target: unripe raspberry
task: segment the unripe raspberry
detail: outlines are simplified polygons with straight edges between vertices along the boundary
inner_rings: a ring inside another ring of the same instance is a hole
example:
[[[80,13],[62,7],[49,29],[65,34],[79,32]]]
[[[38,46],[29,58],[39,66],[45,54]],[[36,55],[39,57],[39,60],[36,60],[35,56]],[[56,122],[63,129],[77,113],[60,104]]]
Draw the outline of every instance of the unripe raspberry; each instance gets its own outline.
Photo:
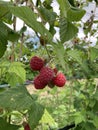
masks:
[[[53,79],[54,75],[54,71],[50,68],[45,66],[45,67],[42,68],[40,72],[40,75],[42,79],[44,82],[45,83],[47,84]]]
[[[34,82],[34,87],[37,89],[41,89],[45,88],[46,85],[43,81],[41,76],[39,75],[35,77]]]
[[[61,87],[63,87],[64,86],[66,82],[66,78],[62,72],[61,72],[57,74],[56,77],[53,78],[53,82],[56,86]]]
[[[32,70],[40,70],[44,65],[44,60],[43,60],[40,58],[36,56],[35,56],[31,58],[30,62],[30,66]]]

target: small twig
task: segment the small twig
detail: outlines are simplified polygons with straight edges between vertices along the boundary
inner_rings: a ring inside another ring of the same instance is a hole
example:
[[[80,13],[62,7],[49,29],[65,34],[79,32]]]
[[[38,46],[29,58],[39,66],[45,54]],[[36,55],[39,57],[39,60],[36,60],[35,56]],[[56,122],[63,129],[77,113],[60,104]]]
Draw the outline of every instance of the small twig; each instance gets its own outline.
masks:
[[[46,44],[44,46],[47,52],[49,59],[51,59],[51,57],[47,47]]]
[[[95,7],[92,14],[90,18],[90,22],[88,26],[89,29],[90,27],[90,33],[89,31],[90,36],[89,36],[88,49],[88,60],[90,57],[90,43],[91,35],[92,27],[95,15],[96,7],[96,1],[95,3]]]

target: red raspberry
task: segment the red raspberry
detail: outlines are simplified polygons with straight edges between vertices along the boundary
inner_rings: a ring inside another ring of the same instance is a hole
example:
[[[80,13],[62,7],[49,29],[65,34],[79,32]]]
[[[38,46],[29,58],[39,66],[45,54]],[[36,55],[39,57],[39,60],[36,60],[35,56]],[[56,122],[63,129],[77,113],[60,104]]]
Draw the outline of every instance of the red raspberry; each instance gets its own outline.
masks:
[[[35,56],[31,58],[30,62],[30,66],[32,70],[40,70],[44,65],[44,61],[40,58],[36,56]]]
[[[42,81],[46,84],[47,84],[52,80],[54,76],[54,72],[51,68],[47,67],[43,67],[40,72],[40,77],[41,75]]]
[[[57,74],[57,76],[53,78],[53,82],[56,86],[61,87],[63,87],[64,86],[66,82],[66,78],[63,73],[61,73],[61,72]]]
[[[39,74],[36,78],[35,76],[34,83],[34,87],[37,89],[41,89],[45,88],[46,84],[42,81],[42,79],[40,75]]]
[[[30,130],[30,127],[28,123],[24,122],[23,124],[24,128],[24,130]]]

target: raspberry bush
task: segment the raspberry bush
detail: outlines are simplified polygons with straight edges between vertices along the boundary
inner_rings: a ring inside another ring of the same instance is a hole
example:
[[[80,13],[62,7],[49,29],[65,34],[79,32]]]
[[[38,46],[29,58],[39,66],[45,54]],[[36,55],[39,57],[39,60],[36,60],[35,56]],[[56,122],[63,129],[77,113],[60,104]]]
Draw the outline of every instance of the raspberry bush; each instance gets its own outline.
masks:
[[[98,62],[98,43],[97,41],[98,37],[97,33],[98,27],[97,12],[98,4],[97,0],[80,0],[14,0],[10,0],[7,2],[3,0],[0,3],[0,130],[46,130],[50,129],[55,130],[63,129],[84,130],[98,130]],[[21,18],[22,24],[19,22]]]

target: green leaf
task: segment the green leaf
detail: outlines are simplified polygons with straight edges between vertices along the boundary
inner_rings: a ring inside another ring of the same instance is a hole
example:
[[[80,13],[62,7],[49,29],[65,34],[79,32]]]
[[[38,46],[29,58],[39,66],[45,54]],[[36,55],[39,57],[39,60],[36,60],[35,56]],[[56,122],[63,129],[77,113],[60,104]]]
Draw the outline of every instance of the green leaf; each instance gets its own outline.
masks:
[[[23,84],[25,82],[26,78],[26,72],[24,68],[22,67],[23,65],[19,62],[15,62],[11,63],[11,64],[9,68],[6,76],[7,80],[8,83],[12,86],[16,86],[18,84]]]
[[[84,125],[83,129],[88,130],[96,130],[96,128],[94,126],[92,122],[88,122],[84,123],[83,127]]]
[[[12,24],[12,15],[8,7],[11,3],[2,1],[0,1],[0,19],[5,22],[9,24]]]
[[[9,28],[8,29],[8,34],[7,39],[12,42],[15,42],[19,39],[20,35],[14,31]]]
[[[0,59],[4,54],[4,52],[6,51],[7,45],[6,47],[7,43],[7,33],[8,35],[6,28],[2,22],[0,20]]]
[[[50,125],[48,126],[52,126],[56,125],[56,123],[53,118],[45,108],[45,110],[41,120],[40,119],[40,123],[44,123]]]
[[[98,130],[98,116],[95,116],[93,120],[94,127],[95,126]]]
[[[76,27],[70,22],[65,18],[61,18],[60,21],[60,38],[62,42],[63,43],[73,38],[74,36],[75,38],[75,36],[78,32],[78,28]]]
[[[75,49],[73,50],[71,50],[67,51],[68,56],[72,58],[77,62],[78,62],[81,67],[84,71],[85,73],[86,71],[86,74],[90,73],[89,70],[87,63],[85,63],[85,56],[83,52],[79,50]]]
[[[93,47],[91,48],[90,49],[90,55],[91,61],[97,60],[95,59],[98,58],[98,49]]]
[[[81,19],[84,15],[85,14],[85,10],[73,7],[71,7],[69,11],[68,9],[67,16],[68,20],[71,21],[77,21],[81,20]]]
[[[64,70],[65,68],[65,63],[64,56],[65,52],[64,47],[61,43],[57,42],[59,43],[56,45],[54,45],[56,55],[56,59],[58,59],[59,63],[57,64],[60,64],[63,68]]]
[[[8,8],[5,4],[5,2],[3,3],[4,2],[1,3],[0,1],[0,19],[1,19],[8,14],[10,10]]]
[[[63,16],[69,20],[70,21],[77,21],[81,20],[81,19],[85,13],[86,11],[85,10],[74,7],[70,4],[68,0],[58,0],[58,2],[60,6],[61,16]]]
[[[24,7],[9,7],[10,11],[17,17],[18,17],[24,21],[27,25],[33,29],[34,29],[34,31],[38,32],[43,36],[47,36],[49,41],[51,42],[52,40],[52,36],[50,32],[49,34],[49,32],[44,26],[42,23],[38,22],[36,16],[34,12],[33,14],[33,11],[28,7],[22,6]]]
[[[7,123],[3,118],[0,118],[0,130],[17,130],[21,127],[19,126]]]
[[[19,34],[14,31],[11,29],[1,21],[0,22],[0,58],[3,56],[5,51],[6,51],[8,42],[6,41],[8,40],[13,42],[18,40],[19,38]]]
[[[18,87],[10,88],[1,93],[0,94],[0,101],[1,99],[0,103],[0,107],[4,109],[11,110],[19,110],[17,111],[25,110],[29,109],[34,101],[31,97],[27,90],[26,90],[25,86],[16,86]]]
[[[61,15],[67,18],[67,12],[70,8],[70,2],[69,4],[68,0],[57,0],[60,6],[60,9]]]
[[[28,112],[29,116],[28,119],[29,117],[29,122],[30,126],[32,129],[33,130],[35,127],[36,129],[37,124],[38,125],[41,118],[44,112],[44,107],[38,103],[36,103],[38,102],[34,103],[31,107]]]
[[[55,20],[56,20],[56,15],[57,17],[56,13],[51,10],[49,10],[43,7],[40,7],[39,10],[42,16],[45,21],[51,23],[49,24],[53,25]]]
[[[75,115],[75,123],[76,125],[82,122],[83,121],[85,121],[85,115],[81,112],[76,112]]]
[[[69,56],[75,60],[79,63],[82,64],[83,60],[82,59],[83,55],[82,51],[75,49],[73,50],[71,50],[67,51],[68,56]]]

